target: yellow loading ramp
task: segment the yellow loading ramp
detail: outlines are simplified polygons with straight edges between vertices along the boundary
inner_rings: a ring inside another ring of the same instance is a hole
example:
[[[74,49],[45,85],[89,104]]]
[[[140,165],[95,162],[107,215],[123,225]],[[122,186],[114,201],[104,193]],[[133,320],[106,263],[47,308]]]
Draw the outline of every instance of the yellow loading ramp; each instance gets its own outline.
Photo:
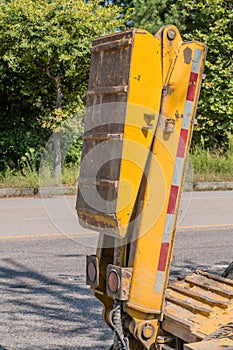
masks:
[[[233,280],[217,276],[206,272],[196,271],[196,272],[176,281],[170,283],[166,292],[166,300],[164,316],[162,323],[162,329],[167,332],[179,338],[188,343],[194,343],[198,342],[200,344],[190,344],[185,346],[185,350],[210,350],[215,350],[224,348],[233,349]],[[211,338],[222,338],[217,341]]]
[[[121,237],[125,236],[134,207],[158,120],[161,100],[162,82],[161,41],[146,31],[136,29],[99,38],[93,42],[89,83],[87,94],[87,101],[82,159],[80,170],[77,203],[77,211],[81,225],[99,231],[106,229],[108,234],[112,233]]]

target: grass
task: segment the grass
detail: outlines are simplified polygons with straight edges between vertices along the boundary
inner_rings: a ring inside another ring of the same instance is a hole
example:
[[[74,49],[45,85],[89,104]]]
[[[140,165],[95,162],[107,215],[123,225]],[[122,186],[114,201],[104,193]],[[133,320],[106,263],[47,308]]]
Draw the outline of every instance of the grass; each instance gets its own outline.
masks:
[[[46,168],[41,170],[39,175],[39,179],[40,187],[57,186],[77,186],[77,181],[78,177],[79,169],[78,165],[72,165],[74,166],[69,166],[63,167],[62,172],[62,177],[61,182],[54,179],[52,172],[50,168]]]
[[[9,171],[5,174],[5,176],[0,175],[0,188],[28,188],[30,187],[34,188],[38,188],[39,186],[39,178],[38,173],[34,172],[27,173],[27,175],[23,175],[21,172]]]
[[[206,181],[210,182],[233,181],[233,150],[229,149],[226,153],[221,150],[213,152],[199,148],[195,148],[190,155],[190,158],[193,171],[193,183],[202,182]],[[35,188],[59,185],[54,180],[49,170],[45,170],[42,176],[34,171],[28,172],[24,176],[21,172],[9,171],[4,176],[0,174],[0,188],[28,188],[30,187]],[[78,165],[74,166],[64,167],[62,173],[62,186],[77,186],[78,170]]]
[[[205,150],[196,148],[191,154],[190,157],[193,170],[194,178],[194,182],[201,182],[203,181],[212,182],[233,181],[233,153],[231,150],[224,152],[221,150],[217,150],[214,152],[210,152],[209,150]]]
[[[77,186],[78,171],[80,171],[76,165],[75,166],[63,168],[62,173],[62,180],[61,184],[57,183],[54,179],[49,171],[44,171],[42,175],[35,171],[27,172],[25,176],[20,172],[12,171],[8,171],[4,176],[0,174],[0,188],[34,188],[63,185],[64,186]]]

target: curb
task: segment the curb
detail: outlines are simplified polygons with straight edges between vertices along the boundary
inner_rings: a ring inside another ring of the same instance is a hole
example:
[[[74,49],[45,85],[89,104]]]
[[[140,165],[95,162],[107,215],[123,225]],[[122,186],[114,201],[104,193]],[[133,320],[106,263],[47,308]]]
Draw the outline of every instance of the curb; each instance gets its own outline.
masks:
[[[64,185],[59,187],[51,187],[29,188],[0,188],[0,198],[9,197],[31,197],[35,196],[46,197],[52,197],[64,195],[75,195],[77,192],[77,186],[65,187]],[[228,181],[226,182],[200,182],[194,183],[193,188],[194,191],[206,191],[229,190],[233,190],[233,181]]]
[[[77,186],[71,187],[64,187],[60,186],[62,187],[51,187],[31,188],[6,188],[0,189],[0,198],[9,197],[31,197],[35,196],[46,197],[51,197],[65,195],[72,195],[76,194],[77,190]]]
[[[214,191],[219,190],[233,190],[233,181],[227,181],[225,182],[200,182],[194,183],[193,187],[194,191],[205,191],[210,190]]]

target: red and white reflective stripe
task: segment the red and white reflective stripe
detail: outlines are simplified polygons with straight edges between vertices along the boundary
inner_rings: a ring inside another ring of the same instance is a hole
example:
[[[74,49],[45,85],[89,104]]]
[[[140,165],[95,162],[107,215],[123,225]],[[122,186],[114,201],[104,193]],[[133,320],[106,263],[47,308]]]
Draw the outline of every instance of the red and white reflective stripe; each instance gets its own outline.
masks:
[[[173,175],[167,211],[164,232],[160,252],[160,254],[156,276],[154,292],[157,293],[162,293],[163,291],[164,281],[169,249],[172,231],[174,223],[176,206],[184,163],[184,157],[186,149],[191,119],[193,108],[193,104],[196,92],[196,88],[200,67],[203,50],[195,49],[194,52],[194,56],[190,76],[188,89],[186,99],[182,123],[176,156],[175,167]]]

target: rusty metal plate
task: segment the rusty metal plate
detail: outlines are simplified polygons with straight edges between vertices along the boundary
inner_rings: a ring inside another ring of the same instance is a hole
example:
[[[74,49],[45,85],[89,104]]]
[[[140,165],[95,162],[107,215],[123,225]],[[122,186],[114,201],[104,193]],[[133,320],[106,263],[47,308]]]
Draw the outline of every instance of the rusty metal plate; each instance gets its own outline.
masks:
[[[80,170],[77,203],[77,210],[82,225],[93,229],[108,228],[118,228],[118,223],[114,213],[116,210],[116,201],[122,151],[122,136],[124,129],[124,123],[128,90],[127,87],[129,73],[132,41],[133,31],[126,32],[108,36],[97,39],[93,42],[89,83],[87,94],[87,104],[85,120],[85,127],[83,139],[82,164]],[[114,104],[117,108],[113,108]]]

